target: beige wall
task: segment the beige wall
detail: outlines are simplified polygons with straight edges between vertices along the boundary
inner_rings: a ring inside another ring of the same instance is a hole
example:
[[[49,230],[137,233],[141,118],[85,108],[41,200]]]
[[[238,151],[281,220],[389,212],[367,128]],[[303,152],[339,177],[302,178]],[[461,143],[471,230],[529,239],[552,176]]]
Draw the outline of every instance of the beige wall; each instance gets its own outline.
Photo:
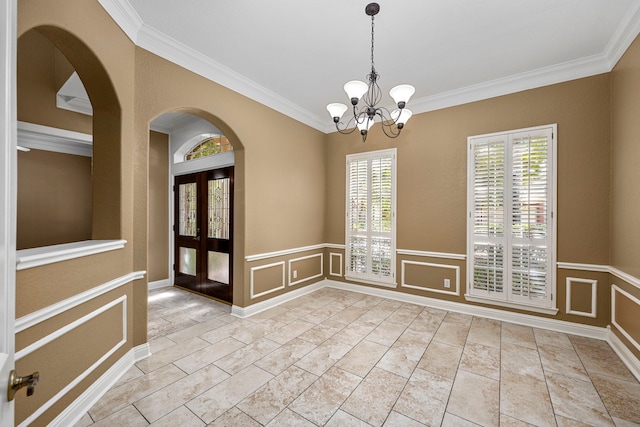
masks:
[[[162,133],[151,131],[149,138],[149,180],[148,189],[149,205],[148,268],[148,282],[169,279],[169,147],[168,135]]]
[[[616,293],[615,324],[612,328],[618,336],[636,356],[640,359],[640,331],[638,327],[640,316],[640,288],[638,284],[640,277],[640,223],[639,219],[640,207],[640,146],[638,138],[640,134],[640,64],[640,40],[636,39],[618,63],[611,74],[612,90],[611,115],[612,119],[611,160],[611,265],[636,278],[635,284],[614,276],[611,281],[622,291]],[[629,335],[635,342],[628,340]]]
[[[91,239],[92,197],[91,158],[82,156],[35,150],[18,153],[17,235],[17,249],[23,249]]]

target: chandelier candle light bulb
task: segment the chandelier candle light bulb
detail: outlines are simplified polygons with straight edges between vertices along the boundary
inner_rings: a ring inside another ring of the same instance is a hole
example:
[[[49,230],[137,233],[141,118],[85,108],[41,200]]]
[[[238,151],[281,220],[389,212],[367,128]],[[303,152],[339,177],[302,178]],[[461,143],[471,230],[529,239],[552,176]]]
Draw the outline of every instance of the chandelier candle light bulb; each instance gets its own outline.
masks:
[[[391,89],[390,94],[398,108],[390,113],[387,108],[377,106],[382,98],[382,92],[377,82],[380,76],[375,70],[374,59],[374,18],[380,9],[378,3],[369,3],[365,9],[365,13],[371,17],[371,71],[367,76],[368,84],[357,80],[349,81],[343,86],[353,108],[353,113],[346,125],[341,128],[340,120],[348,108],[346,104],[338,103],[327,104],[327,109],[335,124],[338,131],[344,134],[348,134],[359,128],[362,139],[365,143],[368,132],[372,126],[377,116],[380,120],[383,131],[387,137],[396,138],[412,115],[412,112],[404,107],[415,92],[415,88],[407,84],[398,85]],[[359,110],[357,107],[361,100],[364,104]]]

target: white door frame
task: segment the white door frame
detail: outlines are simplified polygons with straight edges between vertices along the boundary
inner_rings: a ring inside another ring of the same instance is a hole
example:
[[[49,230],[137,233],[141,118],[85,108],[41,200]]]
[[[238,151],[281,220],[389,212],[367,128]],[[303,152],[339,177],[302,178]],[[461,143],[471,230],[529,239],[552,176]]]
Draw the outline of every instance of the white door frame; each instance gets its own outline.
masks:
[[[5,0],[0,3],[0,75],[1,84],[0,89],[0,427],[14,427],[14,403],[7,401],[7,390],[9,371],[14,368],[15,344],[15,284],[16,272],[15,268],[16,246],[16,190],[17,186],[16,109],[16,60],[17,38],[17,0]]]

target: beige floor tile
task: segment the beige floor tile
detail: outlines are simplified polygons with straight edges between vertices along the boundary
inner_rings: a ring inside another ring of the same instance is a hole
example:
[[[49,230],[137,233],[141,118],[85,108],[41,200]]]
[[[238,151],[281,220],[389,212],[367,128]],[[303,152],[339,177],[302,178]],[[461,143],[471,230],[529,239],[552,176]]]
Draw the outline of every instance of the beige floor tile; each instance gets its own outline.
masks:
[[[245,327],[231,335],[231,337],[246,344],[250,344],[260,339],[285,326],[287,324],[269,319],[261,323],[257,323],[251,326]]]
[[[262,425],[253,419],[248,415],[238,409],[238,408],[234,407],[227,411],[207,426],[210,427],[261,427]]]
[[[273,421],[266,425],[266,427],[315,427],[316,425],[294,412],[288,409],[284,409]]]
[[[423,310],[422,306],[411,304],[404,304],[399,308],[387,318],[387,321],[405,326],[405,327],[412,323],[416,318],[419,313]]]
[[[538,328],[533,328],[534,336],[538,347],[545,346],[549,346],[562,347],[566,348],[573,349],[573,346],[567,334],[559,332],[540,329]]]
[[[292,366],[286,370],[249,396],[237,405],[238,408],[262,424],[267,424],[274,418],[314,382],[316,381],[318,377],[302,369]]]
[[[385,353],[388,349],[388,347],[374,342],[363,340],[349,351],[349,352],[336,363],[336,366],[363,378],[367,375]]]
[[[349,396],[361,381],[360,377],[338,368],[333,367],[314,383],[289,405],[289,409],[294,411],[301,416],[318,425],[324,425]]]
[[[352,349],[352,346],[338,341],[334,339],[330,339],[320,345],[296,362],[295,365],[312,373],[319,376],[321,375],[335,364],[339,360]]]
[[[437,375],[420,369],[416,369],[403,390],[394,407],[393,410],[412,419],[427,425],[434,426],[439,426],[443,419],[453,382],[452,380]]]
[[[453,323],[447,323],[443,321],[437,331],[432,340],[435,341],[460,347],[464,347],[469,330],[469,326]]]
[[[181,343],[210,331],[226,325],[226,323],[216,317],[215,319],[209,320],[205,322],[199,323],[189,327],[173,333],[167,336],[167,338],[176,343]]]
[[[461,313],[452,312],[448,312],[444,317],[443,322],[457,324],[463,326],[470,327],[474,316],[470,315]]]
[[[534,337],[533,328],[525,326],[503,322],[501,330],[501,341],[502,345],[507,344],[513,344],[532,349],[537,349],[537,344]]]
[[[501,349],[501,367],[502,371],[509,371],[517,375],[526,376],[542,381],[544,380],[544,374],[538,351],[534,349],[531,349],[514,344],[508,343],[503,343]]]
[[[412,342],[399,340],[386,352],[380,361],[375,365],[378,367],[406,378],[410,377],[421,358],[426,348],[421,346],[419,347]]]
[[[553,372],[547,374],[547,383],[549,390],[555,413],[581,422],[590,423],[603,426],[610,425],[614,425],[608,413],[593,384],[589,381],[579,381],[572,378]]]
[[[186,407],[196,414],[200,418],[207,423],[210,423],[272,379],[274,377],[265,371],[253,366],[250,366],[242,371],[232,376],[223,382],[215,386],[186,404]]]
[[[477,317],[474,317],[467,338],[467,343],[476,343],[500,349],[501,339],[501,322],[490,319],[486,319]]]
[[[229,375],[214,365],[208,365],[194,373],[175,382],[135,402],[134,405],[143,415],[150,422],[154,422],[184,404],[216,385],[229,378]]]
[[[605,342],[602,344],[597,344],[592,341],[588,342],[576,340],[574,346],[585,368],[589,374],[600,374],[628,381],[635,381],[635,379],[628,369],[616,354]]]
[[[149,348],[152,355],[157,352],[171,346],[177,344],[164,336],[153,339],[149,339]]]
[[[447,407],[445,411],[464,419],[486,427],[499,427],[500,400],[500,385],[498,381],[479,375],[461,370],[456,375]]]
[[[626,381],[598,374],[592,374],[591,378],[600,396],[608,409],[611,416],[622,420],[640,424],[640,384],[636,381]]]
[[[330,318],[331,320],[342,323],[345,326],[353,322],[359,318],[367,312],[366,308],[350,306],[350,307],[344,309]]]
[[[616,426],[617,427],[640,427],[640,423],[636,423],[626,420],[615,417],[612,417],[613,420]]]
[[[326,320],[343,310],[343,307],[336,306],[332,304],[331,305],[319,308],[310,313],[306,316],[304,318],[305,321],[317,324],[321,323]]]
[[[202,367],[212,363],[245,346],[245,344],[230,337],[224,339],[216,344],[212,344],[187,356],[184,357],[173,362],[177,367],[190,374],[202,368]]]
[[[475,343],[468,343],[465,346],[459,366],[460,369],[490,378],[496,380],[500,380],[500,350],[497,348]]]
[[[136,363],[136,366],[146,373],[149,373],[197,351],[210,345],[208,342],[198,337],[194,337],[182,343],[165,348],[153,354],[148,358]]]
[[[265,338],[260,339],[237,350],[225,356],[214,362],[216,366],[233,375],[241,371],[251,364],[267,355],[276,349],[280,347],[279,344]]]
[[[140,378],[146,374],[137,367],[138,366],[133,365],[132,367],[128,369],[126,373],[114,384],[114,387],[116,387],[126,383],[132,380],[134,380]]]
[[[88,413],[85,413],[74,425],[74,427],[87,427],[93,424],[93,421]]]
[[[122,409],[99,421],[92,425],[92,427],[130,427],[147,426],[148,422],[144,418],[133,406],[129,405]]]
[[[579,421],[564,417],[560,415],[556,414],[556,420],[558,427],[592,427],[593,425],[594,424],[589,424],[583,423]]]
[[[94,420],[100,420],[134,402],[186,376],[184,372],[172,365],[168,365],[152,372],[136,380],[111,389],[90,409],[89,413]]]
[[[386,427],[422,427],[426,425],[419,422],[395,411],[391,411],[383,426]]]
[[[500,426],[503,427],[526,427],[533,426],[533,424],[531,424],[506,415],[504,414],[500,414]]]
[[[316,345],[307,341],[297,338],[295,338],[275,350],[254,363],[254,365],[259,367],[276,376],[299,360],[317,347]]]
[[[353,392],[341,407],[342,410],[373,426],[381,426],[384,422],[406,384],[407,379],[389,372],[376,368],[374,368],[364,379]]]
[[[586,381],[590,380],[588,375],[581,361],[573,347],[562,347],[545,344],[538,347],[538,352],[545,372],[554,372],[573,377],[579,380]]]
[[[370,427],[370,425],[359,419],[341,410],[338,410],[325,425],[325,427]]]
[[[367,337],[378,325],[358,319],[344,328],[333,336],[333,338],[350,345],[354,346]]]
[[[298,336],[300,338],[312,343],[316,345],[320,345],[340,331],[345,325],[338,322],[334,322],[330,319],[322,323],[311,328]]]
[[[467,420],[466,420],[450,413],[446,412],[443,419],[442,423],[442,427],[475,427],[479,425]]]
[[[163,417],[152,423],[151,426],[156,427],[173,427],[177,426],[184,427],[200,427],[205,426],[204,422],[184,406],[181,406]]]
[[[501,373],[500,388],[500,410],[503,414],[522,421],[542,427],[550,426],[551,427],[556,425],[553,409],[547,387],[544,378],[538,378],[534,376],[528,376],[515,373],[509,370],[502,369]]]
[[[417,366],[422,369],[453,380],[456,374],[463,349],[459,347],[435,341],[432,341],[427,348]]]
[[[268,334],[265,336],[269,339],[280,344],[284,344],[299,336],[301,334],[316,326],[314,323],[303,320],[296,320]]]
[[[406,326],[400,324],[394,323],[387,321],[383,321],[380,325],[375,328],[371,333],[367,335],[365,339],[385,346],[390,347],[400,336],[406,328]]]

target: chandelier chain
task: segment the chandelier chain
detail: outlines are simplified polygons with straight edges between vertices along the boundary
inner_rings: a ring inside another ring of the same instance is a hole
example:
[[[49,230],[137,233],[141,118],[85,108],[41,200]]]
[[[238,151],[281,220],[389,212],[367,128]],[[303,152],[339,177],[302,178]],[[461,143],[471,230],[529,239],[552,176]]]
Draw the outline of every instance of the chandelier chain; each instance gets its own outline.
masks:
[[[371,18],[371,64],[372,72],[375,72],[374,59],[374,20],[375,16],[372,15]]]

